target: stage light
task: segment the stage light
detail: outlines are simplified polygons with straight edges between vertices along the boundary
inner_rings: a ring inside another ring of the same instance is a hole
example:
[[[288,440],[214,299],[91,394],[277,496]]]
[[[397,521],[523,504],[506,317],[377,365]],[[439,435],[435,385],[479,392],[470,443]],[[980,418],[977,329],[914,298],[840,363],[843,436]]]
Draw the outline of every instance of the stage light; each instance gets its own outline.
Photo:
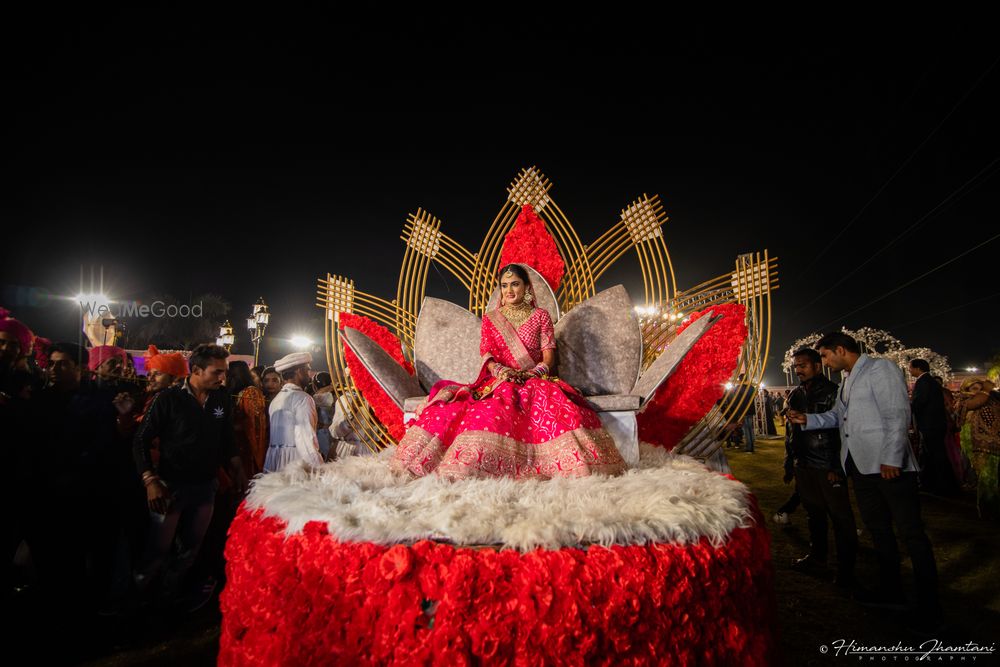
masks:
[[[311,346],[313,342],[309,338],[302,336],[297,336],[291,337],[291,342],[293,346],[299,349],[305,349]]]

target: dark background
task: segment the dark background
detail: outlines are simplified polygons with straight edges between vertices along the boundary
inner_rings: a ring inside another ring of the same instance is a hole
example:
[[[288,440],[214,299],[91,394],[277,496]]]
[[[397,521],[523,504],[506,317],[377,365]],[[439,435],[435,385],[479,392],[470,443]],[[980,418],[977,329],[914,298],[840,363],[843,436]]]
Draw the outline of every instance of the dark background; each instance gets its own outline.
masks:
[[[274,312],[263,362],[290,351],[283,339],[300,332],[322,337],[322,312],[313,305],[316,279],[328,272],[351,276],[364,291],[393,299],[404,246],[397,236],[408,213],[422,206],[443,220],[443,230],[475,252],[519,168],[535,165],[555,183],[551,193],[587,244],[615,222],[621,208],[643,193],[660,194],[670,219],[664,230],[681,289],[729,270],[737,253],[767,249],[780,258],[781,289],[776,294],[769,383],[783,380],[777,363],[791,341],[814,330],[866,326],[887,329],[910,346],[926,346],[949,357],[953,367],[981,366],[999,350],[996,223],[1000,50],[983,17],[946,18],[912,24],[848,21],[783,27],[654,21],[646,16],[559,16],[519,22],[424,15],[351,21],[335,15],[186,15],[145,12],[24,17],[5,21],[6,151],[13,193],[3,201],[2,303],[43,336],[76,339],[77,307],[45,296],[78,293],[80,268],[104,267],[105,291],[115,298],[140,300],[165,291],[183,302],[202,292],[218,293],[232,303],[238,353],[251,350],[242,325],[256,297],[264,296]],[[431,274],[431,293],[465,301],[462,287],[443,271]],[[607,281],[624,277],[637,301],[642,298],[638,266],[627,256]],[[879,298],[968,251],[964,256],[886,297]]]

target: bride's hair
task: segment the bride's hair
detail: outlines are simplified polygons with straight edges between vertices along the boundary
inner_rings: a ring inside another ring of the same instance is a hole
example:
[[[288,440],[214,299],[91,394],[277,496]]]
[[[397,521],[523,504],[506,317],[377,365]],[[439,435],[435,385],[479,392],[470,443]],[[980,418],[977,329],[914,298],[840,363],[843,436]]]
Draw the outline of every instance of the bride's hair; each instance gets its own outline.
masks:
[[[497,274],[499,282],[503,275],[508,271],[512,272],[523,281],[526,287],[531,287],[531,282],[529,276],[523,267],[517,264],[508,264],[500,269]]]

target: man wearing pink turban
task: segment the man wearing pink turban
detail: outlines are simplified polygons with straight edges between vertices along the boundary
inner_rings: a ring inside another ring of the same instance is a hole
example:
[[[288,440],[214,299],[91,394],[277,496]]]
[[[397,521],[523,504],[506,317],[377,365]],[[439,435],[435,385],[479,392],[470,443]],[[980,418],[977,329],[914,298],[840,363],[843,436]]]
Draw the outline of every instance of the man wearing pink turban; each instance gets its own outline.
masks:
[[[31,352],[34,335],[28,327],[18,320],[10,316],[10,312],[0,307],[0,362],[4,367],[15,364],[18,359],[27,355]]]
[[[9,398],[14,392],[14,376],[16,371],[29,371],[25,359],[31,352],[34,335],[28,327],[18,320],[10,316],[10,312],[0,307],[0,392]]]
[[[99,378],[116,378],[122,375],[126,359],[126,353],[124,349],[113,345],[101,345],[93,348],[89,350],[89,359],[88,366],[89,370],[96,373]]]

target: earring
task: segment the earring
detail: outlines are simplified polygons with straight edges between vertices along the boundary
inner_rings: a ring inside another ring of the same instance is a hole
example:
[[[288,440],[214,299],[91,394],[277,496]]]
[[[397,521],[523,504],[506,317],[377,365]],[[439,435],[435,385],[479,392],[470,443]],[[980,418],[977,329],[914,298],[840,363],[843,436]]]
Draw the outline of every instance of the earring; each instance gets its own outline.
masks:
[[[531,292],[530,291],[525,293],[524,299],[529,305],[533,303],[534,299],[534,298]]]

